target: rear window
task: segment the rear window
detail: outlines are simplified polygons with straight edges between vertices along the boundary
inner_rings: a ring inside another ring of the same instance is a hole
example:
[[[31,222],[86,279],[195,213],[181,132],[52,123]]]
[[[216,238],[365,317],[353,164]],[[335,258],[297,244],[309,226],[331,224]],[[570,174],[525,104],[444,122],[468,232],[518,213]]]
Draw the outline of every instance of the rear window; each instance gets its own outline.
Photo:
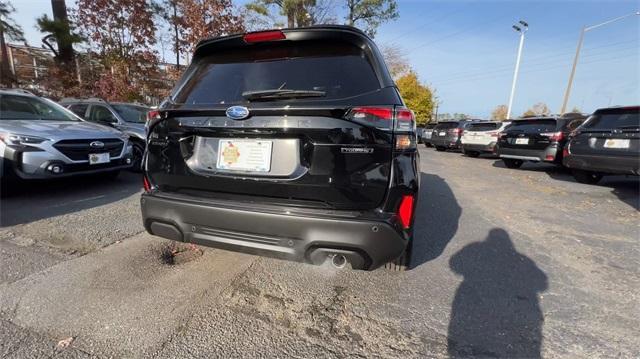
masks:
[[[458,122],[444,122],[436,125],[435,128],[437,130],[444,129],[448,129],[457,128],[458,126]]]
[[[583,128],[597,130],[623,129],[627,128],[632,129],[640,128],[640,112],[637,110],[629,110],[623,111],[617,110],[619,111],[596,113],[587,120],[583,126]]]
[[[517,131],[532,132],[551,132],[556,131],[557,125],[557,121],[554,119],[535,119],[533,120],[523,120],[513,121],[507,130],[511,131],[515,130]]]
[[[146,116],[149,110],[148,108],[141,106],[136,105],[120,104],[113,104],[112,106],[115,110],[126,122],[139,123],[146,123]]]
[[[489,122],[491,123],[474,123],[467,126],[467,131],[473,131],[471,132],[478,131],[489,131],[497,129],[500,125],[497,123],[493,123]]]
[[[428,124],[423,128],[428,129],[433,129],[435,126],[435,124]]]
[[[203,57],[194,64],[197,68],[174,98],[174,102],[188,104],[228,104],[247,103],[246,99],[242,96],[243,92],[283,89],[310,91],[322,91],[326,94],[321,97],[298,99],[286,99],[286,101],[322,101],[349,98],[371,92],[380,89],[380,83],[370,62],[362,49],[350,44],[331,42],[316,41],[310,42],[283,43],[253,46],[226,51]]]

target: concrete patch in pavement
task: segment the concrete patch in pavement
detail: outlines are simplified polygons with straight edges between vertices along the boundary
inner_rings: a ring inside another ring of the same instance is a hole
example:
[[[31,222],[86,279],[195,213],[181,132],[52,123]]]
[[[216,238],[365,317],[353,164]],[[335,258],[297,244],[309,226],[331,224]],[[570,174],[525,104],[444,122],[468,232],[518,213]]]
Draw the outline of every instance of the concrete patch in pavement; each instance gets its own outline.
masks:
[[[145,234],[141,234],[121,243],[116,244],[94,253],[58,264],[46,270],[0,288],[0,311],[4,317],[19,326],[57,338],[72,336],[77,338],[72,345],[86,352],[100,355],[137,356],[156,350],[178,328],[186,321],[193,312],[196,303],[204,296],[218,296],[234,277],[248,268],[254,257],[224,251],[206,250],[201,258],[178,267],[163,265],[160,258],[161,250],[168,242]]]

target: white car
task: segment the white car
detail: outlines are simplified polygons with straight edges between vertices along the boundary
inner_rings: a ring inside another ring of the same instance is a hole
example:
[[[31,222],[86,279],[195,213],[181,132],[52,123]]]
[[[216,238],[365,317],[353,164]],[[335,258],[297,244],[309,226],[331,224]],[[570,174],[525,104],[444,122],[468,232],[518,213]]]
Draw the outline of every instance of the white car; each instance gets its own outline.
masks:
[[[462,151],[466,155],[472,157],[477,157],[481,154],[485,153],[494,154],[497,142],[501,131],[502,131],[512,122],[506,121],[502,122],[477,122],[469,124],[464,130],[461,140]]]

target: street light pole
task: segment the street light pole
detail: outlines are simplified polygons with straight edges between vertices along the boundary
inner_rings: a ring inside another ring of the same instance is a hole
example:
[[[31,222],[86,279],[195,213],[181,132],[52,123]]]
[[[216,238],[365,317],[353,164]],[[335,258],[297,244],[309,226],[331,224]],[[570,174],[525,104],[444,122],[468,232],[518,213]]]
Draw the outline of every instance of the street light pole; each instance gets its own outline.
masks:
[[[524,42],[525,33],[528,29],[528,24],[523,21],[519,21],[522,27],[515,25],[512,26],[514,30],[520,33],[520,39],[514,73],[511,90],[508,106],[507,119],[511,118],[512,107],[515,93],[515,91],[522,53]]]
[[[584,26],[581,31],[573,63],[568,82],[566,90],[564,96],[560,114],[564,114],[567,106],[570,95],[578,61],[584,38],[586,32],[605,25],[621,20],[630,16],[636,15],[640,15],[640,11],[628,14],[612,19],[596,25],[590,26]]]

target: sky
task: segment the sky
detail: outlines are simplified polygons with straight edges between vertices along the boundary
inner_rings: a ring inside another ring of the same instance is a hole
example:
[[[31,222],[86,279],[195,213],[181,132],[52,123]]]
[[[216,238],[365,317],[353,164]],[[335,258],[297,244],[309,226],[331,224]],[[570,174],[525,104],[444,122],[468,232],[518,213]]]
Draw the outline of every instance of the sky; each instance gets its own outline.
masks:
[[[398,0],[400,19],[382,25],[378,30],[375,40],[378,45],[391,45],[400,47],[423,82],[435,90],[440,104],[439,113],[464,113],[474,117],[487,118],[497,105],[508,103],[520,35],[510,27],[522,19],[528,24],[512,112],[518,116],[537,102],[546,103],[554,113],[559,111],[567,84],[578,40],[582,27],[593,25],[640,10],[640,1],[550,0],[524,1]],[[640,16],[635,15],[586,32],[568,108],[577,107],[584,112],[591,112],[601,106],[640,104]],[[17,10],[14,18],[24,28],[29,44],[39,46],[42,35],[35,28],[35,18],[46,12],[51,15],[50,0],[9,0]],[[344,7],[339,6],[343,0],[331,0],[336,2],[337,17],[344,17]],[[247,0],[235,0],[238,5]],[[67,0],[68,7],[73,1]]]

